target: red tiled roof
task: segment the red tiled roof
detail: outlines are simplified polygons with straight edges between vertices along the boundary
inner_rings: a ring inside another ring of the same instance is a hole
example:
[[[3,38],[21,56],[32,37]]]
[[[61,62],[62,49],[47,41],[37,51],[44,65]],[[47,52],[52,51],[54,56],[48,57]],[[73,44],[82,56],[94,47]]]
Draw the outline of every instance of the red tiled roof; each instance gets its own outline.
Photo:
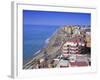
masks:
[[[70,62],[70,64],[72,67],[75,66],[88,66],[88,65],[85,61],[79,62],[75,62],[77,61],[73,62]]]
[[[87,66],[89,65],[85,62],[76,62],[76,65],[79,66]]]

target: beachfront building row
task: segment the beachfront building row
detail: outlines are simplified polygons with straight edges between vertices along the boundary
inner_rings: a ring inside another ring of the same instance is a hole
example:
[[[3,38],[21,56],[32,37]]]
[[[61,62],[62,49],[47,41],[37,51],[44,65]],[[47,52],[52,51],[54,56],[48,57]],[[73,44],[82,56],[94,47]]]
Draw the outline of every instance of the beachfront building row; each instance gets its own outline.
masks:
[[[89,47],[90,50],[91,46],[90,43],[91,45],[91,35],[89,26],[87,29],[87,27],[83,28],[82,28],[75,26],[65,26],[64,29],[65,33],[65,37],[67,38],[64,42],[61,48],[63,58],[65,59],[63,60],[61,60],[60,64],[57,66],[62,67],[77,66],[87,66],[91,65],[90,57],[86,56],[88,55],[86,51]],[[68,38],[69,37],[71,38]],[[90,52],[89,53],[90,55]]]

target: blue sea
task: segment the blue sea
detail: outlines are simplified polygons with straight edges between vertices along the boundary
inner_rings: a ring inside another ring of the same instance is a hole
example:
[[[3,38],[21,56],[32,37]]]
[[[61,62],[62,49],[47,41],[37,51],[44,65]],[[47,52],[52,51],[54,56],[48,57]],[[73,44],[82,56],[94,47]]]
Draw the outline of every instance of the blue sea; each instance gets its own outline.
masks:
[[[32,58],[36,52],[42,49],[45,45],[45,41],[51,36],[52,36],[52,34],[61,26],[57,26],[53,25],[55,26],[51,25],[23,25],[23,63],[25,63],[29,60],[32,59]]]

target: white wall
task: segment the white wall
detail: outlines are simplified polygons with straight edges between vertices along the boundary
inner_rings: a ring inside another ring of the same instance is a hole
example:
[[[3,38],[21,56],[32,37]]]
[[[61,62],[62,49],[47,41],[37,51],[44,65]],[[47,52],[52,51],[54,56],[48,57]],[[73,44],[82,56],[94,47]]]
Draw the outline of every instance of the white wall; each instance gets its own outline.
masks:
[[[11,0],[1,0],[0,5],[0,80],[11,80],[10,76],[10,72],[11,68],[10,70],[11,60],[10,62],[11,58]],[[53,78],[49,78],[48,80],[54,79],[59,80],[99,80],[100,71],[99,66],[100,68],[100,62],[99,64],[100,58],[99,59],[100,54],[100,50],[99,52],[100,44],[99,46],[100,42],[100,35],[99,37],[100,31],[99,32],[100,28],[100,22],[99,24],[100,18],[100,4],[99,6],[100,1],[98,0],[32,0],[32,1],[40,3],[44,3],[57,4],[62,4],[66,5],[70,3],[67,2],[72,2],[69,4],[74,5],[78,5],[78,6],[82,5],[90,7],[92,6],[96,6],[97,8],[97,14],[98,26],[94,26],[96,27],[96,31],[95,31],[97,35],[96,34],[96,38],[97,40],[95,41],[96,49],[97,49],[96,53],[98,54],[97,59],[98,57],[98,69],[97,73],[92,73],[80,74],[70,75],[66,74],[63,76],[57,76]],[[24,79],[27,80],[32,80],[32,79]],[[34,77],[33,80],[36,80],[34,79]]]

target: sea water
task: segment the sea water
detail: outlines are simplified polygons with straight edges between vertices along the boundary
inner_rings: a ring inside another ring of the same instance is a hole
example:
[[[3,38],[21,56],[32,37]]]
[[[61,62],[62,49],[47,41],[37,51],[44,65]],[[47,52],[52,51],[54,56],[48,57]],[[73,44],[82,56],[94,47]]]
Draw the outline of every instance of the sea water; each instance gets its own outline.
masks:
[[[23,25],[23,61],[25,64],[28,60],[32,59],[32,58],[36,52],[37,52],[42,49],[45,45],[45,41],[46,43],[50,36],[51,37],[53,34],[60,26],[50,25]]]

